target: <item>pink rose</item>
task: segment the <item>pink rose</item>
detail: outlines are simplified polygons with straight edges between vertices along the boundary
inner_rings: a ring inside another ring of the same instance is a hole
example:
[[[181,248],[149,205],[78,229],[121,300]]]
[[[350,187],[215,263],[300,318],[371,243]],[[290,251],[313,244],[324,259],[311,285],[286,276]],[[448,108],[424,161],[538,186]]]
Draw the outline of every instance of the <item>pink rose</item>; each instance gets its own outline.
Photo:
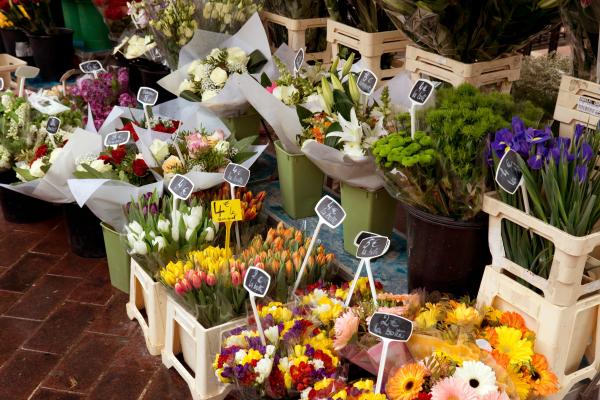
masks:
[[[276,82],[274,82],[270,85],[272,86],[266,87],[266,89],[267,91],[272,94],[273,92],[277,87],[278,86]]]
[[[196,154],[202,153],[210,149],[210,145],[206,137],[199,133],[197,133],[186,136],[186,142],[189,153]]]

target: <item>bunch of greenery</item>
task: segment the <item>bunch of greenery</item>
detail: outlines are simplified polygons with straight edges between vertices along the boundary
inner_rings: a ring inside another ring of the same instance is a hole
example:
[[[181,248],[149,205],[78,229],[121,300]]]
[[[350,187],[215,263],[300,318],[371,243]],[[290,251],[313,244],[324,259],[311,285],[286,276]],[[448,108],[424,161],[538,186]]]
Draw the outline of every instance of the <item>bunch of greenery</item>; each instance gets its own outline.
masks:
[[[375,149],[384,144],[386,150],[373,150],[374,155],[378,158],[377,164],[385,177],[388,191],[395,197],[415,207],[433,214],[460,220],[470,220],[480,213],[483,195],[486,190],[487,167],[484,151],[488,135],[502,128],[510,127],[513,115],[521,114],[530,126],[537,126],[542,111],[528,102],[517,104],[508,94],[492,93],[484,93],[465,83],[457,88],[444,88],[437,91],[435,107],[424,111],[420,117],[426,124],[426,140],[418,133],[413,141],[406,137],[401,140],[384,138],[375,143]],[[398,154],[394,147],[400,147],[401,158],[389,160],[389,154]],[[398,117],[397,122],[404,122],[406,117]]]
[[[558,7],[560,0],[513,0],[509,1],[479,0],[442,1],[437,0],[375,0],[386,11],[398,29],[402,29],[413,42],[429,51],[466,63],[493,60],[505,54],[519,49],[536,36],[543,32],[551,29],[561,21]]]
[[[521,68],[520,79],[513,83],[511,94],[515,99],[524,100],[528,100],[544,110],[544,120],[548,120],[552,119],[562,76],[571,74],[571,60],[567,57],[563,57],[555,53],[550,54],[537,57],[525,57]]]

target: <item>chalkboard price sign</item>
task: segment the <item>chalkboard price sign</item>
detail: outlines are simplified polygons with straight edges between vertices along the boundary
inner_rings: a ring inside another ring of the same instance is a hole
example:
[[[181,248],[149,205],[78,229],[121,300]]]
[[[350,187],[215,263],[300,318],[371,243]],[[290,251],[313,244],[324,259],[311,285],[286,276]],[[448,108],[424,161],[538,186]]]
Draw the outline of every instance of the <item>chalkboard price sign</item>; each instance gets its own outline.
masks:
[[[174,197],[183,200],[187,200],[190,196],[193,191],[194,187],[193,182],[184,176],[177,173],[171,180],[168,187],[169,191],[172,193]]]
[[[507,151],[500,161],[497,169],[495,179],[499,186],[505,191],[511,194],[514,194],[522,183],[523,176],[518,161],[519,154],[512,150]]]
[[[52,135],[57,133],[59,129],[61,124],[61,120],[58,118],[53,116],[48,119],[46,127],[47,132]]]
[[[357,84],[360,91],[369,97],[373,93],[378,81],[378,79],[374,73],[367,69],[363,69],[360,73],[357,80]]]
[[[375,236],[379,236],[380,235],[371,232],[365,231],[360,231],[357,235],[354,240],[354,244],[358,247],[363,240],[367,238]]]
[[[263,298],[268,292],[270,285],[271,277],[263,270],[255,267],[251,267],[247,270],[244,282],[244,288],[251,294],[257,297]]]
[[[410,339],[413,329],[413,325],[411,321],[403,317],[387,313],[376,312],[372,316],[369,325],[369,332],[374,335],[382,339],[386,340],[406,342]]]
[[[149,87],[140,87],[137,94],[137,98],[138,102],[144,105],[148,105],[152,106],[156,104],[159,95],[157,91]]]
[[[357,252],[357,258],[366,259],[370,259],[379,257],[386,253],[389,248],[390,244],[389,238],[382,236],[377,235],[363,239],[360,243]]]
[[[0,77],[0,91],[3,90],[4,90],[4,79]]]
[[[88,74],[96,74],[104,70],[104,69],[101,63],[97,60],[89,60],[91,61],[86,61],[79,64],[79,67],[82,72]]]
[[[419,79],[412,88],[409,96],[411,101],[420,105],[425,104],[430,97],[433,92],[434,88],[433,83],[427,80],[423,79]]]
[[[245,187],[249,181],[250,175],[250,170],[238,164],[231,163],[227,165],[227,166],[224,172],[224,180],[231,184],[235,186],[241,187]]]
[[[304,48],[300,48],[296,54],[294,61],[294,72],[297,73],[301,68],[304,62],[305,54]]]
[[[105,138],[104,143],[106,147],[115,147],[129,142],[130,138],[130,131],[117,131],[112,133],[107,134]]]
[[[346,217],[346,214],[342,206],[329,196],[325,196],[316,204],[315,210],[320,219],[328,226],[333,229],[340,225]]]

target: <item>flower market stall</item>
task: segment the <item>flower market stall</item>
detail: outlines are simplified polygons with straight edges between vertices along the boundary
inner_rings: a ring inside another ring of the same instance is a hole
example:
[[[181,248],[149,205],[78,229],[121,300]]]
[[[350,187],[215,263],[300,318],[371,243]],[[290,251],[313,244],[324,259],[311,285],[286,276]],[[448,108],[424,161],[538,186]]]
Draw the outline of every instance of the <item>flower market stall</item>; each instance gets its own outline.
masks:
[[[87,310],[84,336],[121,337],[109,332],[116,320],[138,333],[119,345],[138,356],[121,356],[118,366],[145,371],[144,356],[158,373],[138,379],[100,374],[98,380],[118,382],[101,397],[138,398],[357,400],[513,400],[594,398],[600,373],[600,223],[600,83],[598,79],[598,3],[584,0],[511,1],[309,0],[275,1],[218,0],[62,1],[62,13],[53,0],[0,3],[0,206],[0,254],[11,255],[10,235],[33,235],[54,220],[53,241],[64,233],[67,240],[61,256],[74,261],[43,269],[40,261],[21,266],[0,260],[0,300],[31,290],[1,310],[1,318],[37,319],[15,315],[26,301],[62,307],[74,303],[100,308],[122,299],[106,320]],[[32,390],[98,398],[97,386],[52,366]],[[38,351],[62,357],[62,366],[85,346],[57,322],[50,337],[70,343],[62,351]],[[528,54],[523,49],[558,29],[565,32],[560,54]],[[62,296],[59,275],[85,280],[87,286]],[[112,353],[97,351],[76,373],[87,373]],[[90,292],[104,284],[110,298],[100,305]],[[28,255],[42,258],[49,249],[31,246]],[[43,281],[4,276],[43,273]],[[129,395],[117,388],[124,381],[132,381]],[[59,379],[70,379],[71,388],[55,388]],[[5,353],[31,350],[26,342]],[[80,272],[85,263],[92,263],[95,273]]]

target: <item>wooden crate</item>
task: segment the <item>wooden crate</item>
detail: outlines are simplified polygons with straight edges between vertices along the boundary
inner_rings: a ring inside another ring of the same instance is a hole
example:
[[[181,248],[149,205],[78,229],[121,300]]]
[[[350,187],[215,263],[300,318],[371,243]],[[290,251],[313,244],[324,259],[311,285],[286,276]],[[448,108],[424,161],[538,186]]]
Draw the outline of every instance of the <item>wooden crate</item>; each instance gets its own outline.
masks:
[[[332,45],[332,60],[338,56],[340,49],[340,45],[359,51],[363,67],[370,69],[379,79],[379,84],[383,79],[392,78],[403,70],[402,61],[399,65],[386,69],[381,69],[381,59],[382,55],[390,53],[404,53],[409,45],[410,41],[400,30],[372,33],[368,33],[356,28],[331,20],[327,20],[327,41]]]
[[[600,310],[600,293],[587,297],[568,307],[556,306],[530,289],[517,282],[511,277],[500,272],[495,268],[488,266],[484,273],[477,300],[479,306],[490,305],[504,311],[518,311],[524,318],[528,327],[536,333],[535,351],[546,356],[551,369],[558,377],[560,389],[556,394],[545,398],[555,400],[565,399],[571,390],[579,383],[593,378],[600,370],[600,331],[598,321]]]
[[[165,344],[162,353],[162,362],[168,368],[174,368],[188,385],[194,400],[223,400],[230,391],[231,386],[219,383],[212,366],[216,355],[221,350],[222,334],[244,325],[247,322],[245,318],[235,319],[224,324],[207,329],[198,322],[195,317],[174,299],[169,296],[167,302],[167,310]],[[187,366],[178,358],[178,354],[182,355],[183,360]]]
[[[557,101],[554,113],[554,119],[560,122],[560,136],[572,137],[577,123],[593,128],[595,128],[600,120],[600,84],[564,75],[561,80]]]
[[[545,299],[551,304],[558,306],[570,306],[576,303],[580,298],[593,294],[600,294],[600,281],[595,274],[599,271],[600,262],[591,256],[595,248],[600,245],[600,232],[581,237],[571,235],[499,200],[495,192],[485,194],[482,208],[489,216],[489,244],[492,257],[492,267],[500,273],[508,273],[527,282],[541,291]],[[501,232],[502,222],[504,218],[552,242],[555,248],[549,278],[545,279],[533,273],[527,269],[506,258]]]
[[[406,50],[406,70],[411,72],[414,80],[423,77],[429,77],[449,83],[455,87],[466,82],[478,88],[494,85],[502,92],[509,93],[513,82],[519,79],[522,61],[522,54],[503,57],[496,60],[467,64],[433,53],[409,45]]]
[[[294,19],[273,13],[264,11],[260,13],[264,25],[271,23],[282,26],[287,29],[288,37],[288,41],[287,45],[295,52],[302,48],[306,49],[306,33],[308,29],[319,28],[327,28],[327,18]],[[325,50],[320,52],[305,53],[305,61],[320,61],[324,63],[331,63],[331,45],[327,41],[327,46]]]
[[[133,259],[131,259],[130,299],[126,306],[127,315],[131,320],[136,319],[140,325],[145,338],[147,349],[151,355],[160,355],[164,344],[166,305],[166,289],[159,283],[154,281],[150,275]],[[141,311],[145,311],[146,317],[145,319]]]
[[[27,65],[26,62],[18,58],[8,54],[0,54],[0,76],[4,81],[4,89],[14,89],[18,87],[16,80],[13,80],[11,74],[13,73],[21,66]]]

